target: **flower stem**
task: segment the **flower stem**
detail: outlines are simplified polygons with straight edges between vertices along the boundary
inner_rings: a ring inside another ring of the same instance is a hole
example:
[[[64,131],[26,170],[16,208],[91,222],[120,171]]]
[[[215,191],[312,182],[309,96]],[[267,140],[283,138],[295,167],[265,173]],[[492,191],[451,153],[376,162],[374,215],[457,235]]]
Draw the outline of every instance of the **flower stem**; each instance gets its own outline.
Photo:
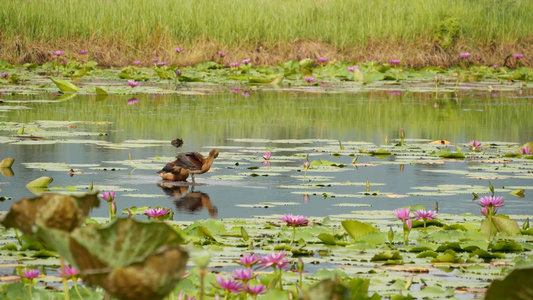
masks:
[[[70,298],[67,280],[65,266],[65,262],[63,256],[60,256],[60,265],[62,276],[63,287],[64,293],[64,298],[65,300],[69,300]]]
[[[297,226],[293,225],[293,234],[292,239],[289,246],[292,246],[293,242],[294,243],[296,231],[296,227]]]
[[[204,281],[206,270],[203,268],[201,268],[200,271],[200,285],[199,300],[203,300],[204,292]]]
[[[21,247],[23,245],[22,242],[22,241],[18,233],[18,231],[15,227],[14,231],[15,229],[16,238],[18,241]]]
[[[83,300],[83,298],[80,293],[77,286],[77,280],[75,277],[74,282],[74,287],[77,294],[80,299]]]

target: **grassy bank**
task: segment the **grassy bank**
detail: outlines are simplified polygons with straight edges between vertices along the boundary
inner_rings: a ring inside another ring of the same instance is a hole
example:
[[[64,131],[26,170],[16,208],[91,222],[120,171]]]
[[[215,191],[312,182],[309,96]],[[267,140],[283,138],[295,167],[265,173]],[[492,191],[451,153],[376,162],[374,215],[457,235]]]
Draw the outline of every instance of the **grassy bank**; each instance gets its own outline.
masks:
[[[344,59],[357,60],[402,58],[408,63],[419,65],[447,65],[455,63],[459,52],[470,52],[481,56],[485,63],[501,63],[507,55],[520,52],[527,54],[533,39],[533,0],[481,0],[477,1],[455,0],[442,1],[438,0],[320,0],[316,1],[248,0],[221,1],[161,0],[95,0],[91,1],[75,0],[20,1],[4,0],[0,9],[0,59],[22,62],[43,62],[52,60],[52,51],[60,49],[74,55],[81,49],[87,49],[101,65],[124,65],[136,60],[148,62],[155,57],[168,62],[176,62],[178,58],[173,49],[178,46],[186,49],[179,58],[179,64],[191,64],[216,58],[216,51],[227,51],[229,59],[236,60],[251,57],[255,63],[268,64],[293,58],[326,56],[331,59]],[[530,64],[526,54],[523,63]]]

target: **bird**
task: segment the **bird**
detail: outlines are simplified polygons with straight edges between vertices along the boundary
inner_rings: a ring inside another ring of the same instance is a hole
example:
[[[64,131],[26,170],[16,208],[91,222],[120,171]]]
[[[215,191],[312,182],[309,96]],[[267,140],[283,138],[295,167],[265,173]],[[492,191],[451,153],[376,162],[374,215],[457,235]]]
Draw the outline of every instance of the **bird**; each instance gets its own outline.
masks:
[[[202,154],[196,152],[184,152],[178,153],[174,162],[169,163],[176,167],[180,167],[188,171],[192,178],[194,183],[194,174],[202,174],[208,171],[213,163],[214,159],[218,157],[219,153],[218,149],[211,149],[206,159]]]
[[[157,172],[163,180],[180,181],[184,181],[191,175],[194,184],[194,174],[202,174],[208,171],[213,163],[214,159],[218,157],[219,153],[218,149],[211,149],[207,158],[197,152],[184,152],[178,153],[175,161],[167,163],[163,169]],[[179,138],[171,141],[172,145],[178,148],[183,145],[183,141]]]

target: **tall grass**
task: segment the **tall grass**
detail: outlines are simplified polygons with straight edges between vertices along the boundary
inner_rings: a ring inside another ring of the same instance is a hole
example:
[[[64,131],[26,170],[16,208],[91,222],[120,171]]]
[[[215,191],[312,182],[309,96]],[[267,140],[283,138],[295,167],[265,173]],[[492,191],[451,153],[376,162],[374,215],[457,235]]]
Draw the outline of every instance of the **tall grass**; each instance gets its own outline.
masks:
[[[17,43],[27,45],[33,42],[57,44],[66,40],[95,43],[120,43],[124,52],[141,52],[148,48],[155,50],[162,46],[175,45],[194,45],[200,41],[208,41],[215,44],[233,48],[245,45],[272,47],[278,44],[300,40],[321,41],[340,51],[353,47],[364,48],[368,43],[378,41],[394,41],[432,43],[434,34],[440,22],[449,17],[456,17],[460,26],[459,38],[472,45],[507,44],[521,43],[533,37],[533,1],[529,0],[329,0],[157,0],[52,0],[36,1],[2,0],[0,7],[0,42],[4,44]]]

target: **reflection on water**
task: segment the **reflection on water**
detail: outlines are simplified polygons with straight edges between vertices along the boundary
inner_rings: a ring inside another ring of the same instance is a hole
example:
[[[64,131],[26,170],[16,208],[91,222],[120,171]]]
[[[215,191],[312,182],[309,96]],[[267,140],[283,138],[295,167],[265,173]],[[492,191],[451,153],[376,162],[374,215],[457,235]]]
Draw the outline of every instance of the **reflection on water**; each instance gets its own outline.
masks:
[[[118,208],[150,206],[177,207],[176,220],[191,220],[210,217],[231,218],[245,218],[253,215],[293,213],[320,217],[351,212],[348,204],[366,204],[377,210],[389,210],[411,204],[422,204],[431,209],[437,200],[443,212],[458,213],[479,213],[469,194],[451,197],[443,195],[396,198],[370,197],[327,197],[323,194],[358,195],[366,190],[366,179],[370,182],[371,190],[406,195],[413,191],[413,187],[434,187],[444,184],[488,186],[489,177],[494,186],[530,186],[528,177],[515,178],[483,173],[480,179],[462,176],[473,167],[462,161],[449,161],[444,164],[416,164],[394,155],[384,159],[377,166],[364,166],[376,163],[376,158],[360,157],[357,168],[348,167],[338,173],[310,170],[306,175],[313,180],[338,183],[321,189],[304,191],[278,188],[282,185],[297,185],[302,183],[301,171],[277,172],[275,168],[293,168],[301,166],[304,160],[286,159],[311,152],[310,160],[322,159],[349,166],[353,161],[353,156],[344,155],[337,157],[316,149],[341,143],[358,154],[358,143],[366,142],[383,145],[394,143],[403,127],[406,139],[446,140],[457,145],[466,144],[473,139],[489,144],[496,141],[520,144],[533,140],[533,100],[530,90],[502,92],[496,97],[485,91],[450,93],[427,93],[412,91],[391,94],[386,91],[329,94],[251,90],[248,98],[228,90],[206,95],[138,95],[128,104],[129,96],[111,95],[104,99],[89,95],[76,95],[65,101],[52,100],[51,94],[23,95],[2,95],[3,106],[23,106],[27,109],[0,111],[0,159],[11,157],[16,159],[12,169],[0,170],[0,196],[11,197],[15,200],[33,195],[24,185],[44,175],[55,179],[49,189],[75,187],[82,193],[92,182],[102,190],[116,189]],[[176,155],[175,150],[168,142],[178,136],[184,139],[184,151],[198,151],[205,153],[214,146],[222,152],[210,172],[197,179],[203,192],[194,191],[188,186],[168,185],[155,173]],[[27,141],[23,144],[1,142],[2,136],[16,136],[18,130],[2,128],[6,123],[18,125],[31,123],[46,131],[62,131],[62,135],[37,141]],[[532,201],[511,198],[506,201],[505,213],[517,213],[532,208]],[[123,147],[119,144],[129,140],[132,145],[137,139],[156,140],[158,144],[154,146]],[[47,127],[50,121],[79,121],[75,127]],[[36,168],[30,164],[51,162],[66,165],[62,170],[50,167]],[[256,170],[249,168],[273,168],[268,176],[251,176]],[[104,207],[96,210],[93,216],[107,216],[108,210]],[[272,150],[272,158],[267,162],[260,156],[267,150]],[[0,203],[0,210],[8,210],[11,201]],[[130,155],[138,166],[134,172],[129,159]],[[350,181],[364,185],[347,185],[339,184]],[[216,199],[217,207],[212,205],[209,195]]]
[[[157,185],[169,196],[174,199],[174,203],[178,211],[189,213],[197,213],[205,209],[208,211],[210,217],[215,217],[218,215],[218,211],[217,207],[213,205],[210,198],[208,194],[199,191],[195,191],[196,184],[190,185],[192,190],[188,193],[189,185],[179,185],[168,183],[158,183]]]

